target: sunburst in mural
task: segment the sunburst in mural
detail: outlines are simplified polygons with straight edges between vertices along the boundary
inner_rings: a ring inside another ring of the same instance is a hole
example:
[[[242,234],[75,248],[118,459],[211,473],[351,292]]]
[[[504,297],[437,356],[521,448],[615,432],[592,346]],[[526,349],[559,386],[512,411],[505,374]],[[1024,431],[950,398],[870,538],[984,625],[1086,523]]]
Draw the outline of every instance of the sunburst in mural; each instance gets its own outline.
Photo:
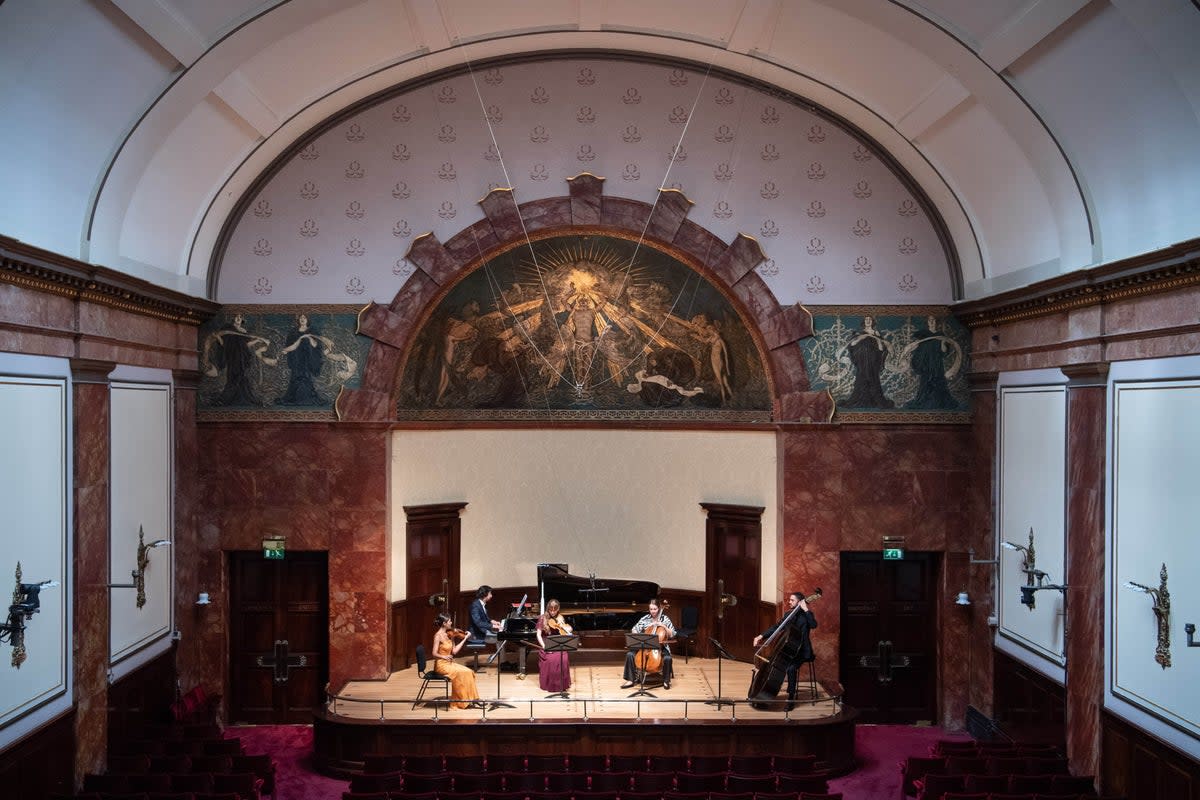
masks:
[[[550,409],[743,411],[770,409],[765,375],[755,343],[731,304],[705,277],[670,255],[641,243],[609,235],[557,235],[528,243],[488,260],[453,288],[434,311],[416,339],[407,361],[398,405],[401,417],[422,409]]]

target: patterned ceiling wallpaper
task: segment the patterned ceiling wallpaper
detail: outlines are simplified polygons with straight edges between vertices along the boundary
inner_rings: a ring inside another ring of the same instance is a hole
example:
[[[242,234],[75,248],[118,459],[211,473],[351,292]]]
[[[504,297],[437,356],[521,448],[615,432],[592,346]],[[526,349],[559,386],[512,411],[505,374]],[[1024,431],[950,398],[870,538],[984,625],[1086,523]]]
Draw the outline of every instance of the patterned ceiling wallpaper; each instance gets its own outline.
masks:
[[[689,69],[629,61],[573,58],[480,69],[399,93],[332,125],[306,142],[248,200],[221,254],[216,299],[227,304],[390,302],[414,268],[405,258],[414,237],[430,231],[443,243],[484,216],[477,202],[493,187],[512,186],[517,202],[567,195],[566,179],[585,171],[606,178],[605,194],[654,203],[661,186],[680,189],[694,204],[688,217],[728,242],[741,232],[757,238],[768,257],[758,271],[782,304],[946,304],[954,299],[949,261],[925,209],[873,148],[827,118],[789,99]]]

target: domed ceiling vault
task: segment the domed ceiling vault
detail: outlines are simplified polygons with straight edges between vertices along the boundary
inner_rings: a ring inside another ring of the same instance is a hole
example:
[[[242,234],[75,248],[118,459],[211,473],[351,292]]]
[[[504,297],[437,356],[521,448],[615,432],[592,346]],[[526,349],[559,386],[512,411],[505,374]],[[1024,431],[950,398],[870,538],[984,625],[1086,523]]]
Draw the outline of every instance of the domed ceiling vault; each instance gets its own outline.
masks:
[[[206,294],[219,234],[240,202],[275,160],[328,120],[367,97],[448,70],[521,54],[529,64],[547,52],[579,60],[594,54],[655,53],[666,66],[742,77],[730,83],[772,86],[824,108],[859,131],[918,185],[949,234],[967,298],[1192,238],[1200,202],[1200,156],[1197,152],[1200,62],[1194,46],[1200,14],[1188,3],[998,1],[993,3],[741,0],[710,3],[700,15],[686,2],[519,3],[437,0],[260,3],[247,0],[116,0],[72,5],[7,3],[0,8],[6,127],[3,134],[5,173],[16,190],[0,199],[0,231],[31,244],[115,268],[194,295]],[[801,266],[776,286],[781,302],[813,302],[809,279],[829,276]],[[252,276],[255,261],[223,262],[220,293]],[[753,236],[768,217],[743,205],[728,219]],[[807,224],[807,204],[794,204],[786,231],[794,233]],[[649,153],[666,160],[665,141],[644,141]],[[710,215],[714,207],[698,199],[693,215]],[[927,288],[941,264],[917,281]],[[947,302],[958,294],[947,280]],[[574,150],[554,147],[559,159]]]

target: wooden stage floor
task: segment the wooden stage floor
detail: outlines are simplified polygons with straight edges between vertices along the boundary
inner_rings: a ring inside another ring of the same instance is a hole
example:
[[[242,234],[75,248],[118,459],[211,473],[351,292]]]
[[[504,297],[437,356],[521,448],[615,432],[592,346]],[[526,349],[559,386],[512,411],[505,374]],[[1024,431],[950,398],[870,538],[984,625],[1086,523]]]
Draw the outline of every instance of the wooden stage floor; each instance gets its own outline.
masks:
[[[539,688],[537,672],[529,672],[522,681],[515,672],[501,671],[498,685],[495,665],[485,667],[475,677],[483,708],[459,710],[440,702],[412,706],[422,684],[415,667],[394,673],[386,680],[349,681],[325,709],[331,715],[353,719],[394,721],[441,720],[602,720],[606,719],[709,720],[752,719],[761,720],[814,720],[836,716],[842,709],[841,700],[819,684],[816,698],[812,700],[803,672],[796,706],[788,712],[781,698],[779,710],[753,709],[745,698],[751,678],[751,665],[727,660],[720,661],[720,691],[724,701],[719,708],[712,702],[718,698],[718,660],[675,658],[672,686],[668,691],[655,683],[645,687],[654,697],[630,697],[638,688],[622,689],[622,663],[572,664],[570,698],[550,698]],[[431,684],[425,696],[440,699],[444,691],[441,684]]]
[[[392,674],[387,680],[350,681],[321,708],[314,710],[314,765],[325,774],[344,778],[362,771],[365,754],[542,754],[604,753],[612,755],[759,753],[794,755],[811,754],[835,776],[854,769],[854,730],[858,713],[841,702],[839,685],[830,681],[818,687],[817,697],[809,699],[802,680],[798,702],[788,711],[784,699],[775,710],[757,710],[745,699],[751,676],[749,664],[698,658],[675,659],[671,690],[647,685],[654,697],[629,697],[637,688],[621,689],[623,662],[589,650],[588,657],[573,660],[570,698],[549,698],[539,687],[536,671],[519,680],[515,671],[501,671],[498,686],[496,667],[488,666],[476,675],[481,707],[452,710],[442,698],[443,684],[431,685],[426,697],[435,700],[412,707],[422,684],[414,666]],[[719,669],[722,703],[717,707]]]

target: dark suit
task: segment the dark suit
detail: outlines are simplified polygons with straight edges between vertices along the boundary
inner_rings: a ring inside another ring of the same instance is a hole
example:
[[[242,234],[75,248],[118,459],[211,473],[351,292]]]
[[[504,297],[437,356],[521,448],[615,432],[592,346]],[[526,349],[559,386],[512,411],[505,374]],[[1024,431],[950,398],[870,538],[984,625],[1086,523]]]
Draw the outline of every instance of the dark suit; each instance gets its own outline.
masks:
[[[794,700],[796,696],[798,667],[802,664],[813,661],[815,656],[812,648],[810,631],[819,626],[811,610],[807,611],[797,608],[791,618],[789,640],[795,651],[795,658],[787,665],[786,672],[788,684],[788,700]],[[783,620],[766,630],[762,635],[764,641],[770,638],[776,631]]]
[[[481,600],[477,599],[470,606],[470,637],[472,641],[482,642],[489,636],[494,634],[491,621]]]

